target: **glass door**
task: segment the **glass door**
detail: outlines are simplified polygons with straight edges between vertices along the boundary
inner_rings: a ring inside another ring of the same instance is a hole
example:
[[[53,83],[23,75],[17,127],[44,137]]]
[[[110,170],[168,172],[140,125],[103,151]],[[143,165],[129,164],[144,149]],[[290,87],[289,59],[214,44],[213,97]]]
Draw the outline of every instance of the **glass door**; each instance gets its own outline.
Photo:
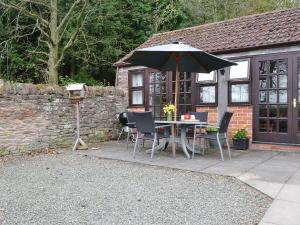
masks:
[[[292,129],[291,125],[292,119],[292,106],[290,103],[292,99],[292,75],[293,77],[291,60],[292,61],[288,55],[281,55],[277,56],[259,57],[255,60],[254,93],[254,140],[258,141],[287,143],[292,141],[291,137]]]
[[[163,108],[166,104],[170,103],[174,104],[175,96],[175,73],[171,72],[163,72],[152,69],[147,69],[146,76],[150,79],[147,79],[147,85],[149,89],[147,91],[147,110],[152,111],[154,116],[155,120],[165,120],[166,118],[163,112]],[[192,111],[194,107],[193,101],[195,92],[194,90],[195,82],[195,76],[190,73],[180,73],[179,82],[178,108],[178,117],[183,114]]]
[[[167,104],[169,100],[167,85],[168,83],[168,78],[167,73],[153,70],[149,70],[149,95],[148,99],[149,109],[153,114],[155,120],[165,120],[165,116],[162,109]]]
[[[177,112],[178,118],[179,120],[180,116],[186,113],[191,112],[193,107],[192,96],[192,90],[194,82],[192,79],[192,75],[193,74],[189,73],[180,72],[179,75],[179,82],[178,101],[178,105]],[[172,78],[172,97],[174,103],[175,95],[175,86],[176,80],[175,73],[173,73]]]

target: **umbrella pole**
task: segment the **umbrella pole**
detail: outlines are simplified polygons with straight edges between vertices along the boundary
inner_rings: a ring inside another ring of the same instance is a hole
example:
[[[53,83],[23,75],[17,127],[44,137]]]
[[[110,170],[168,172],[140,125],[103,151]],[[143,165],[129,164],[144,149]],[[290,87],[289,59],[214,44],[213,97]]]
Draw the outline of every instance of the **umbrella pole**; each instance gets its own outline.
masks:
[[[175,75],[176,79],[175,86],[175,108],[174,117],[174,121],[177,121],[177,113],[178,97],[178,90],[179,74],[179,65],[180,57],[178,56],[177,55],[175,59],[176,61],[176,68]]]

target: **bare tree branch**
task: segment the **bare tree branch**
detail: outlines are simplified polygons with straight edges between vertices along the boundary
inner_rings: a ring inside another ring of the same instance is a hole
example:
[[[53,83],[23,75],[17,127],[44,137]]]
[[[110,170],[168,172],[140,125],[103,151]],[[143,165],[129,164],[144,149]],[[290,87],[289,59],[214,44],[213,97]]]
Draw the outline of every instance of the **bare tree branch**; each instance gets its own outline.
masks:
[[[88,0],[85,0],[85,2],[83,6],[77,19],[76,27],[75,31],[72,34],[69,40],[65,46],[64,46],[62,50],[59,58],[55,66],[56,68],[60,64],[63,59],[65,51],[71,47],[74,43],[79,33],[81,28],[83,25],[87,14],[85,14],[85,11],[88,5]]]
[[[25,3],[30,3],[45,7],[49,9],[50,8],[49,5],[43,3],[38,1],[28,0],[20,0]]]
[[[33,12],[26,9],[27,8],[22,7],[19,5],[14,4],[12,3],[8,4],[4,2],[2,1],[4,0],[0,0],[0,5],[5,6],[3,7],[14,9],[24,13],[25,14],[36,20],[36,19],[40,21],[43,26],[47,27],[49,25],[48,21],[44,19],[44,18],[37,14]]]
[[[62,27],[66,26],[69,21],[69,19],[72,13],[75,9],[77,5],[82,1],[80,0],[76,0],[72,5],[69,10],[65,16],[62,20],[60,24],[57,28],[56,32],[61,32],[59,31],[63,28]]]
[[[39,54],[49,57],[49,54],[45,52],[33,50],[32,50],[27,51],[32,54]]]

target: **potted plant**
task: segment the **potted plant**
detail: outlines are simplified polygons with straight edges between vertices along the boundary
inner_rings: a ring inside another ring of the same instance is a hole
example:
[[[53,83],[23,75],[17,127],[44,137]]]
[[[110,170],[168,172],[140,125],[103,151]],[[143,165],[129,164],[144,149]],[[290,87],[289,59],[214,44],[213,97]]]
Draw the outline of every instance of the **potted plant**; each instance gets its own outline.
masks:
[[[248,133],[247,131],[247,127],[245,124],[243,127],[234,131],[233,138],[233,148],[239,150],[247,150],[249,147],[249,138],[247,137]]]
[[[209,144],[210,148],[214,148],[215,149],[219,148],[217,140],[213,139],[207,139],[209,140]],[[213,127],[209,127],[206,129],[206,133],[209,135],[212,134],[216,134],[218,132],[218,128]],[[223,140],[220,141],[221,143],[222,146],[224,143],[224,141]]]
[[[167,121],[172,121],[173,119],[172,113],[175,111],[175,105],[174,105],[170,103],[170,104],[164,106],[163,109],[165,115],[167,115]]]

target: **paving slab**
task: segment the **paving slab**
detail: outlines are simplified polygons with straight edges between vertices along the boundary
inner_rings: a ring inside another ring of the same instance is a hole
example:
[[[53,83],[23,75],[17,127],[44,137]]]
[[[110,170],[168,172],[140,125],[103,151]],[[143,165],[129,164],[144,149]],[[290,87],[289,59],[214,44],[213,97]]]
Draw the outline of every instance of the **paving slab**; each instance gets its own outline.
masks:
[[[299,225],[300,221],[300,204],[292,202],[275,199],[272,204],[271,206],[266,213],[264,217],[259,225],[262,225],[268,223],[279,225]]]
[[[237,178],[239,179],[250,186],[251,186],[274,199],[280,192],[284,185],[284,183],[278,183],[274,182],[266,181],[251,179],[243,179],[242,175]]]
[[[213,174],[221,175],[230,176],[236,177],[246,172],[246,170],[248,169],[235,167],[225,166],[221,164],[219,164],[214,166],[209,167],[204,170],[200,171],[203,172]]]
[[[205,156],[196,155],[194,159],[187,160],[181,151],[177,151],[175,159],[173,157],[170,148],[163,152],[156,153],[152,162],[150,160],[150,155],[146,154],[144,150],[137,152],[137,156],[134,160],[132,157],[132,150],[133,146],[129,146],[127,150],[125,144],[109,143],[100,147],[101,150],[93,151],[81,151],[83,152],[101,157],[131,161],[147,164],[201,172],[235,177],[262,192],[273,198],[274,202],[259,225],[300,225],[300,153],[295,153],[272,151],[232,151],[232,160],[228,159],[227,151],[224,152],[225,161],[221,162],[219,152],[215,150],[206,151]],[[149,148],[152,146],[145,144]]]
[[[295,202],[300,204],[300,170],[298,170],[288,181],[283,187],[279,194],[278,193],[277,199],[282,200],[288,201]]]

